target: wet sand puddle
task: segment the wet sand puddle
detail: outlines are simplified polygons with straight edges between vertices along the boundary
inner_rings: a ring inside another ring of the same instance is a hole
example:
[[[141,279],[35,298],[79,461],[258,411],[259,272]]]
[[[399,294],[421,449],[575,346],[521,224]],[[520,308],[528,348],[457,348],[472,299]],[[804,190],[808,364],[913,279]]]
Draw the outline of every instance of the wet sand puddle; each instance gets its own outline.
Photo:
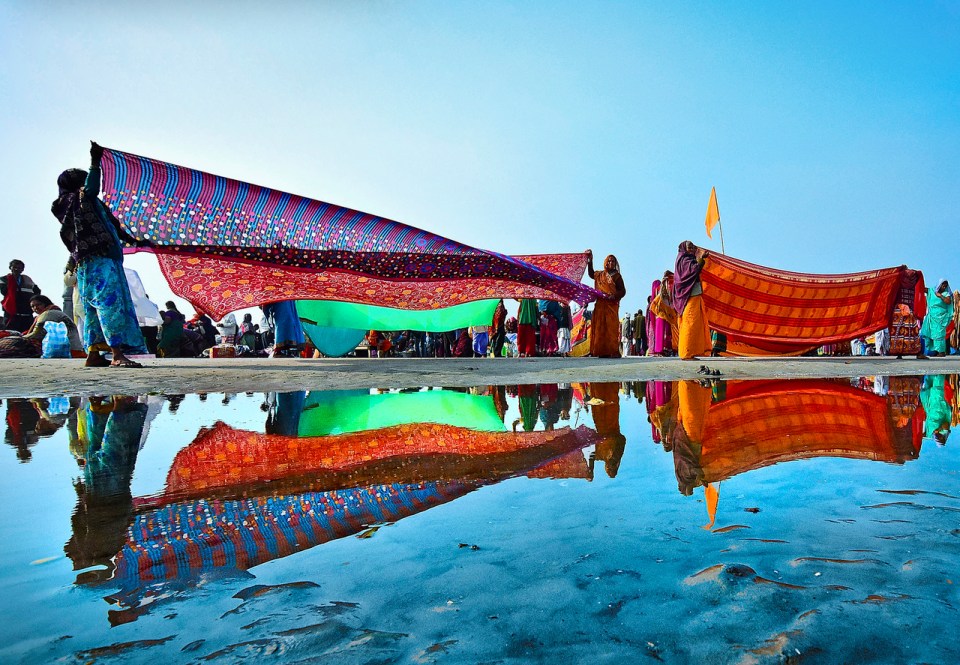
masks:
[[[637,655],[663,662],[952,662],[957,656],[951,629],[957,622],[956,572],[960,558],[958,458],[948,432],[958,425],[956,376],[855,379],[554,384],[398,391],[309,391],[261,395],[117,396],[6,401],[2,552],[3,608],[13,635],[0,648],[3,662],[239,662],[526,662],[611,662]]]

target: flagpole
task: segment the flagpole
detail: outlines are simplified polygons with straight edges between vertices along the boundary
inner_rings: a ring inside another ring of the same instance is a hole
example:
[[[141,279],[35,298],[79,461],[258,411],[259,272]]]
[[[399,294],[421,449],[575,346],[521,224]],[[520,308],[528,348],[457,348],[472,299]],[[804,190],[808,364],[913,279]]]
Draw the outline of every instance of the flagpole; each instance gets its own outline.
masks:
[[[721,253],[725,255],[725,250],[723,237],[722,226],[722,221],[718,218],[717,222],[720,233],[721,245]]]

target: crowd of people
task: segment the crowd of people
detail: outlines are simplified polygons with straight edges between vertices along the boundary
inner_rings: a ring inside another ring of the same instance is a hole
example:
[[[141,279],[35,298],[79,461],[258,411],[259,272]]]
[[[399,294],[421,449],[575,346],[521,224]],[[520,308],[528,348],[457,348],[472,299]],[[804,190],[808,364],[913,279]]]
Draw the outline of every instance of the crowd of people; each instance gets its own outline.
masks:
[[[9,263],[9,274],[0,280],[3,314],[0,330],[0,357],[85,357],[86,366],[141,367],[134,357],[154,355],[161,358],[207,356],[311,356],[311,347],[304,334],[293,300],[265,304],[259,324],[247,312],[240,324],[232,313],[217,322],[198,310],[189,320],[170,300],[160,312],[147,298],[135,274],[123,267],[123,243],[138,245],[99,198],[102,148],[92,143],[90,170],[68,169],[58,177],[59,192],[50,209],[60,224],[60,236],[70,256],[65,270],[62,308],[50,300],[26,273],[24,262],[16,258]],[[500,300],[491,321],[452,331],[369,331],[364,345],[371,356],[458,357],[540,357],[580,355],[608,358],[627,356],[676,356],[684,360],[725,353],[727,337],[710,327],[699,276],[709,253],[687,240],[680,244],[674,267],[653,283],[646,309],[620,317],[620,304],[627,292],[616,256],[607,255],[600,270],[594,268],[592,250],[587,250],[587,274],[603,297],[597,300],[592,310],[575,316],[569,303],[526,298],[519,301],[517,316],[508,318],[505,303]],[[866,354],[915,355],[920,358],[956,353],[960,347],[960,292],[952,291],[944,278],[928,291],[924,311],[918,311],[913,297],[920,273],[907,271],[890,328],[846,344],[821,347],[819,354]],[[152,316],[140,306],[144,301],[155,310]]]

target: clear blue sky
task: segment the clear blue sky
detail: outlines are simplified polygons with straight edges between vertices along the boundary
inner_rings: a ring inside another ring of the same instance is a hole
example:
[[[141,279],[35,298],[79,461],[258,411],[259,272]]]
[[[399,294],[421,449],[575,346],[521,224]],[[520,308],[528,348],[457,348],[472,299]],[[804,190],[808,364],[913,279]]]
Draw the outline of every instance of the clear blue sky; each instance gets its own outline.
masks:
[[[651,280],[672,265],[678,243],[686,238],[718,252],[719,240],[707,240],[702,223],[711,185],[717,187],[728,253],[757,263],[806,272],[848,272],[904,263],[960,284],[960,2],[569,3],[557,2],[285,2],[266,9],[262,3],[77,3],[0,1],[0,145],[4,149],[1,269],[18,256],[46,293],[58,295],[65,256],[49,206],[62,168],[87,164],[88,141],[387,216],[476,246],[507,253],[582,251],[618,255],[628,290],[623,308],[633,311],[645,303]],[[142,275],[151,298],[162,303],[170,294],[150,254],[127,259]]]

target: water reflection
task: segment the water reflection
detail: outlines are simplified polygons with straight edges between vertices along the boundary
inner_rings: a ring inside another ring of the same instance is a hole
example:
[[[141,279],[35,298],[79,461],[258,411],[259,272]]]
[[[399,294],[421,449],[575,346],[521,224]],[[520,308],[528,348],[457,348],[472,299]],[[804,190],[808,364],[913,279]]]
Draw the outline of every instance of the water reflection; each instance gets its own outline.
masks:
[[[715,521],[721,482],[743,473],[782,462],[821,457],[838,457],[900,464],[918,457],[923,437],[932,438],[942,445],[947,439],[956,409],[956,394],[949,388],[956,383],[956,377],[932,376],[922,377],[864,377],[854,381],[827,379],[748,381],[682,381],[671,384],[656,382],[647,385],[647,407],[655,441],[672,454],[679,493],[692,496],[694,489],[703,486],[709,521],[705,528],[711,528]]]
[[[173,583],[176,589],[195,585],[210,575],[239,574],[254,566],[349,535],[371,536],[378,528],[458,498],[487,485],[523,475],[533,478],[590,478],[583,448],[602,444],[617,429],[616,383],[603,390],[611,401],[612,421],[601,434],[585,426],[556,428],[560,419],[569,419],[573,388],[554,385],[517,387],[523,432],[505,428],[506,391],[498,388],[469,391],[438,390],[373,394],[368,391],[293,392],[267,395],[264,399],[267,415],[263,432],[238,429],[221,422],[201,429],[191,443],[176,453],[162,494],[133,498],[130,487],[147,408],[132,398],[94,399],[84,411],[78,427],[83,478],[76,483],[78,502],[73,522],[74,534],[64,549],[80,573],[77,584],[109,582],[119,589],[107,599],[123,608],[109,614],[113,625],[133,620]],[[168,404],[175,412],[183,399],[179,395]],[[539,418],[544,429],[534,430]]]
[[[709,381],[550,384],[394,391],[319,391],[256,395],[190,395],[6,401],[8,459],[19,472],[35,468],[52,448],[38,443],[58,431],[76,461],[70,533],[57,538],[73,570],[68,579],[109,602],[108,620],[114,626],[161,614],[154,609],[178,600],[199,616],[204,585],[274,575],[281,559],[315,548],[314,555],[337,550],[334,540],[357,535],[357,558],[379,554],[377,565],[389,567],[399,549],[376,549],[388,527],[404,519],[406,527],[442,513],[447,527],[460,523],[462,505],[487,506],[481,499],[497,493],[539,498],[548,483],[527,483],[523,478],[578,480],[578,492],[554,491],[556,502],[542,513],[510,509],[488,518],[517,523],[482,569],[493,577],[512,560],[581,540],[550,581],[592,561],[596,542],[620,542],[610,552],[639,550],[658,564],[624,574],[628,561],[575,580],[569,595],[633,574],[655,598],[675,598],[702,583],[714,569],[736,576],[744,559],[757,569],[782,570],[758,550],[724,569],[716,552],[702,563],[690,532],[718,540],[738,524],[703,533],[699,499],[706,505],[706,529],[713,529],[726,484],[725,509],[764,504],[785,512],[803,486],[804,466],[797,466],[782,497],[760,499],[764,481],[728,483],[777,464],[822,458],[858,459],[874,470],[918,459],[925,438],[928,454],[939,452],[960,420],[957,376],[825,380]],[[790,526],[741,543],[786,545],[795,537],[791,561],[838,561],[844,552],[821,553],[799,534],[822,517],[814,503]],[[917,535],[892,531],[910,523],[895,515],[873,521],[879,539],[913,539]],[[296,562],[312,560],[305,553],[278,569],[282,587],[304,583]],[[163,458],[154,485],[137,484],[145,463]],[[854,508],[891,511],[908,504],[864,501]],[[957,508],[913,504],[930,520]],[[401,545],[419,557],[418,531]],[[158,417],[179,425],[151,432],[151,422]],[[895,487],[878,491],[912,495],[925,491]],[[949,534],[951,526],[936,522],[936,533]],[[658,511],[634,509],[640,501]],[[950,501],[951,493],[926,492]],[[590,531],[594,522],[611,531]],[[62,574],[51,587],[63,588]]]
[[[31,448],[43,438],[50,437],[65,425],[74,415],[80,404],[79,398],[54,397],[49,399],[7,399],[4,441],[16,449],[17,459],[21,462],[28,462],[32,457]]]

